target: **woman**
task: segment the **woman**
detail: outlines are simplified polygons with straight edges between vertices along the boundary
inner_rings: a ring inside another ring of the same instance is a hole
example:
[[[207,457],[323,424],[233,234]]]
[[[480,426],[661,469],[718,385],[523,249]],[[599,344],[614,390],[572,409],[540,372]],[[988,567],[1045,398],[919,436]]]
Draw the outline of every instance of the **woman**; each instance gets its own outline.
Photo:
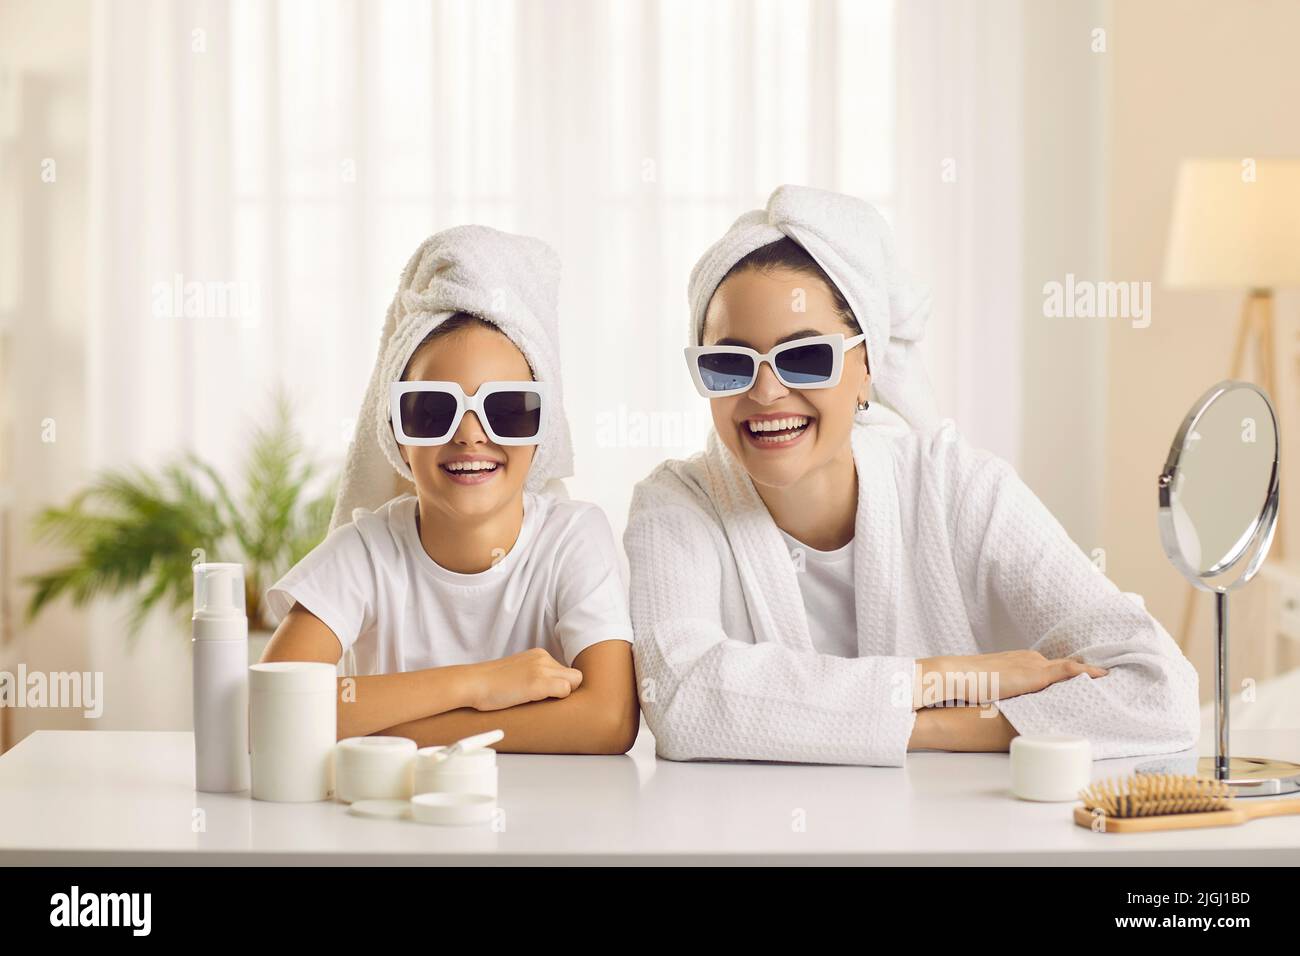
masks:
[[[898,275],[888,227],[872,207],[854,198],[788,185],[774,191],[766,209],[747,213],[700,259],[690,278],[692,337],[686,354],[697,389],[709,400],[715,427],[705,453],[663,464],[636,487],[624,540],[631,566],[631,606],[642,708],[662,756],[674,759],[731,758],[899,766],[909,750],[1005,751],[1016,734],[1063,733],[1089,737],[1095,759],[1180,750],[1196,744],[1198,724],[1197,673],[1135,595],[1124,594],[1091,563],[1005,461],[970,446],[937,418],[928,382],[913,352],[928,317],[928,301],[915,297]]]

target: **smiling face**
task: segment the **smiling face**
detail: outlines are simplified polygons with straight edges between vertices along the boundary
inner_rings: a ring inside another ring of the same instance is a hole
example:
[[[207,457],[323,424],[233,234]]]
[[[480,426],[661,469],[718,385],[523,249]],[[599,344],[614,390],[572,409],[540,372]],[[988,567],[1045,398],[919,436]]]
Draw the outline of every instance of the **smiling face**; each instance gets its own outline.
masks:
[[[767,363],[761,365],[755,383],[746,393],[709,400],[717,434],[757,484],[778,488],[790,486],[822,468],[851,461],[850,433],[857,404],[869,400],[869,379],[864,344],[845,353],[841,378],[837,386],[821,389],[797,389],[784,386]],[[743,345],[764,353],[781,343],[802,337],[840,333],[850,338],[854,333],[837,310],[832,292],[821,278],[780,266],[762,269],[747,268],[731,273],[716,290],[705,314],[703,345]]]
[[[397,447],[412,471],[421,503],[455,519],[482,518],[497,514],[519,500],[537,446],[529,445],[498,445],[490,440],[474,412],[466,410],[451,440],[442,445]],[[419,347],[409,363],[404,380],[456,381],[467,395],[474,395],[485,381],[531,381],[533,376],[524,355],[503,333],[476,319],[438,336]]]

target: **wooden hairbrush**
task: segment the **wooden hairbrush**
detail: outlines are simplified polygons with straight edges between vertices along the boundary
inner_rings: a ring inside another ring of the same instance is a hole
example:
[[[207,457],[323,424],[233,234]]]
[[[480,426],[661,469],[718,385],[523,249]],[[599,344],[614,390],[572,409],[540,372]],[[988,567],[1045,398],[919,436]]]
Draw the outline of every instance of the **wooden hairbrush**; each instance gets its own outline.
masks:
[[[1101,831],[1124,833],[1236,825],[1261,817],[1300,814],[1300,799],[1258,801],[1238,801],[1226,782],[1186,775],[1164,774],[1141,774],[1122,779],[1095,783],[1079,792],[1084,805],[1074,808],[1074,820],[1080,826]]]

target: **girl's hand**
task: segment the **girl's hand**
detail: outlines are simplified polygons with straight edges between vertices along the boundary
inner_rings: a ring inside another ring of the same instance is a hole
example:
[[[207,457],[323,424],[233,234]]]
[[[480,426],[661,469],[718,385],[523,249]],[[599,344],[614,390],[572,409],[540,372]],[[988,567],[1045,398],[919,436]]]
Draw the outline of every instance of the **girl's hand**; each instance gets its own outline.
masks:
[[[1086,664],[1077,657],[1052,660],[1035,651],[1025,649],[984,654],[926,658],[918,660],[918,686],[914,691],[913,710],[955,700],[970,705],[977,705],[1039,691],[1057,682],[1083,674],[1096,678],[1105,676],[1109,670]]]
[[[481,711],[501,710],[521,704],[551,698],[565,698],[582,683],[582,671],[561,665],[545,649],[538,647],[503,658],[470,665],[471,691],[471,707]]]

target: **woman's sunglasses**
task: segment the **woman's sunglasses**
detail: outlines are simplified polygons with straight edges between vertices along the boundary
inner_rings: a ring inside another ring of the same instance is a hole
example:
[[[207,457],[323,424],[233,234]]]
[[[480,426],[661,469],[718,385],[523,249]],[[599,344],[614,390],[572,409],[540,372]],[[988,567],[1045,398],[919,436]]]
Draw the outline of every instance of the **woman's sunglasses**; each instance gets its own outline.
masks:
[[[755,384],[760,364],[767,362],[780,382],[788,388],[813,389],[834,387],[840,381],[844,354],[865,340],[865,333],[847,339],[841,332],[828,335],[800,338],[778,345],[765,354],[740,346],[694,346],[684,349],[696,389],[706,398],[718,398],[746,392]]]
[[[474,412],[490,440],[499,445],[520,445],[539,444],[544,428],[542,405],[547,392],[547,383],[535,382],[496,381],[483,383],[474,395],[466,395],[458,383],[444,381],[395,381],[390,384],[390,417],[398,444],[420,446],[441,445],[452,439],[466,411]]]

